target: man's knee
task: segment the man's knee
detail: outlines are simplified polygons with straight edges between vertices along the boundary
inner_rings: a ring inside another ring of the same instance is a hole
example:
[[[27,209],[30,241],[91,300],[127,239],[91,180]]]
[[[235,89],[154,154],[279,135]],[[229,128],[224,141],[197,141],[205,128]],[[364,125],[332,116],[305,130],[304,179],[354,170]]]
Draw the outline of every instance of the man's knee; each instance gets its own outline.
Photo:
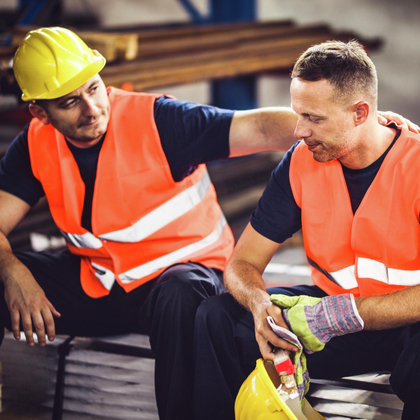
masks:
[[[223,323],[226,319],[226,318],[230,318],[230,313],[235,309],[238,304],[232,296],[227,293],[225,293],[218,296],[215,296],[204,301],[200,305],[197,311],[196,318],[196,323],[208,325],[209,327],[216,326]]]
[[[221,279],[215,271],[201,265],[192,263],[180,264],[170,267],[161,275],[157,284],[154,289],[158,289],[160,295],[171,300],[175,299],[189,301],[192,299],[198,303],[206,298],[214,295],[220,293],[222,285]]]
[[[212,297],[201,303],[197,311],[195,322],[195,336],[198,341],[202,339],[206,340],[210,339],[216,347],[218,343],[223,343],[222,347],[229,342],[234,342],[241,347],[242,337],[247,337],[246,341],[253,341],[254,337],[254,328],[252,315],[242,306],[227,292],[221,295]]]
[[[162,316],[162,311],[184,317],[187,316],[193,320],[198,307],[202,301],[220,292],[220,287],[221,281],[217,274],[213,270],[194,264],[181,264],[170,267],[162,274],[150,294],[148,301],[148,315],[152,320],[159,312]]]

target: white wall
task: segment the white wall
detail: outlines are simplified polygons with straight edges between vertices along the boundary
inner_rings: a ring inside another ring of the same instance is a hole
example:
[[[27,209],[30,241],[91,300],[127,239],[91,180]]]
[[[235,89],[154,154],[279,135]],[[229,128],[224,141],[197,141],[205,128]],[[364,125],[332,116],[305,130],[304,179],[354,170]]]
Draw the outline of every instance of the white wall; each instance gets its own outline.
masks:
[[[314,23],[326,23],[337,29],[350,30],[364,37],[381,37],[385,41],[382,49],[370,55],[376,65],[379,78],[379,109],[384,110],[395,110],[420,124],[420,0],[258,0],[258,16],[260,20],[291,19],[301,24]],[[104,26],[136,25],[141,23],[150,24],[164,22],[184,22],[189,20],[188,14],[177,0],[63,0],[64,12],[81,13],[87,11],[98,16]],[[259,78],[258,87],[260,106],[290,105],[289,86],[290,81],[287,76],[273,77],[264,76]],[[180,98],[205,103],[209,102],[209,83],[199,83],[193,85],[166,88],[165,92],[172,93]],[[202,14],[207,14],[208,10],[207,0],[192,0]],[[18,0],[1,0],[12,6]]]
[[[301,24],[321,22],[326,22],[334,28],[353,31],[363,37],[381,37],[385,41],[382,49],[370,55],[377,68],[379,83],[379,110],[392,110],[402,114],[420,124],[420,2],[416,0],[259,0],[259,16],[261,20],[280,19],[292,19]],[[289,104],[288,87],[288,81],[264,77],[259,81],[261,105]]]
[[[144,23],[148,24],[168,21],[175,22],[189,21],[189,15],[177,0],[63,0],[64,11],[79,12],[83,13],[86,9],[100,17],[102,26],[117,26],[123,24],[130,25]],[[192,0],[195,7],[203,14],[207,13],[207,0]]]

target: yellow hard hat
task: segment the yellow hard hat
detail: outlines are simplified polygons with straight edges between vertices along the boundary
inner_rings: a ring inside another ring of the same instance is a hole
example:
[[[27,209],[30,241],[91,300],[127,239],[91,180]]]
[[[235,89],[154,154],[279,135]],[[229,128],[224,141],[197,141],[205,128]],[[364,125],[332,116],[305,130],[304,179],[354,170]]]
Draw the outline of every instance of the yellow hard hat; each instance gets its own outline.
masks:
[[[26,101],[57,98],[65,95],[78,88],[99,72],[104,67],[106,60],[98,51],[90,49],[76,34],[65,28],[54,27],[50,28],[42,28],[30,31],[22,41],[14,56],[13,65],[15,77],[23,93],[21,98]]]
[[[243,383],[236,398],[235,405],[235,420],[297,420],[301,419],[310,420],[320,420],[325,419],[311,407],[305,399],[305,414],[302,413],[299,399],[294,400],[293,408],[290,408],[280,396],[274,384],[267,371],[274,369],[273,374],[277,374],[274,365],[270,362],[258,359],[254,370]]]

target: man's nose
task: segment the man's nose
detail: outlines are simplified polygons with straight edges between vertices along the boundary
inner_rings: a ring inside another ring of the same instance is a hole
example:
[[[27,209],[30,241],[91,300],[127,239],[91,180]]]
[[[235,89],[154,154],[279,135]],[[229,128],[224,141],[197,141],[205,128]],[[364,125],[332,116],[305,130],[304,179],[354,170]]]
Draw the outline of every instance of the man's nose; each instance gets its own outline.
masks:
[[[84,101],[84,105],[83,112],[85,116],[87,116],[94,117],[98,115],[98,109],[93,99],[89,98],[86,98]]]
[[[312,133],[310,129],[303,124],[299,119],[296,126],[294,133],[294,137],[297,139],[307,138],[311,136]]]

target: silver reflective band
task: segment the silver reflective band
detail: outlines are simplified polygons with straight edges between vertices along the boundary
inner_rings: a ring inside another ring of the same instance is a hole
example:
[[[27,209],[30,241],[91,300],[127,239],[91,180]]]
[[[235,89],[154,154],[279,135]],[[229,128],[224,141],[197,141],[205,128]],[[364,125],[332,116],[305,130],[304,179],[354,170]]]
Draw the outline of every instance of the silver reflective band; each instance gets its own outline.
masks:
[[[95,269],[95,273],[96,277],[100,280],[104,287],[108,290],[110,290],[115,281],[115,277],[114,273],[110,270],[95,263],[91,262],[92,267]]]
[[[202,201],[208,190],[211,184],[210,177],[206,171],[200,180],[194,185],[183,191],[143,217],[134,224],[126,228],[116,231],[100,235],[99,238],[116,242],[133,243],[138,242],[154,233],[186,213]]]
[[[403,270],[388,268],[384,264],[377,261],[365,258],[358,258],[358,278],[371,278],[391,285],[412,286],[420,284],[420,270]]]
[[[211,234],[199,241],[149,262],[129,270],[119,275],[119,278],[124,285],[138,279],[145,277],[163,268],[168,267],[173,264],[182,260],[198,251],[199,251],[215,243],[219,239],[222,234],[226,221],[222,213],[219,222],[215,230]]]
[[[94,236],[91,232],[87,232],[84,234],[75,234],[67,233],[61,230],[61,232],[65,239],[70,244],[79,248],[83,248],[98,249],[102,247],[102,243],[101,240]]]
[[[344,289],[351,289],[359,286],[358,285],[355,275],[355,265],[353,265],[340,270],[339,270],[335,272],[329,272],[329,273],[333,278],[338,285]]]

